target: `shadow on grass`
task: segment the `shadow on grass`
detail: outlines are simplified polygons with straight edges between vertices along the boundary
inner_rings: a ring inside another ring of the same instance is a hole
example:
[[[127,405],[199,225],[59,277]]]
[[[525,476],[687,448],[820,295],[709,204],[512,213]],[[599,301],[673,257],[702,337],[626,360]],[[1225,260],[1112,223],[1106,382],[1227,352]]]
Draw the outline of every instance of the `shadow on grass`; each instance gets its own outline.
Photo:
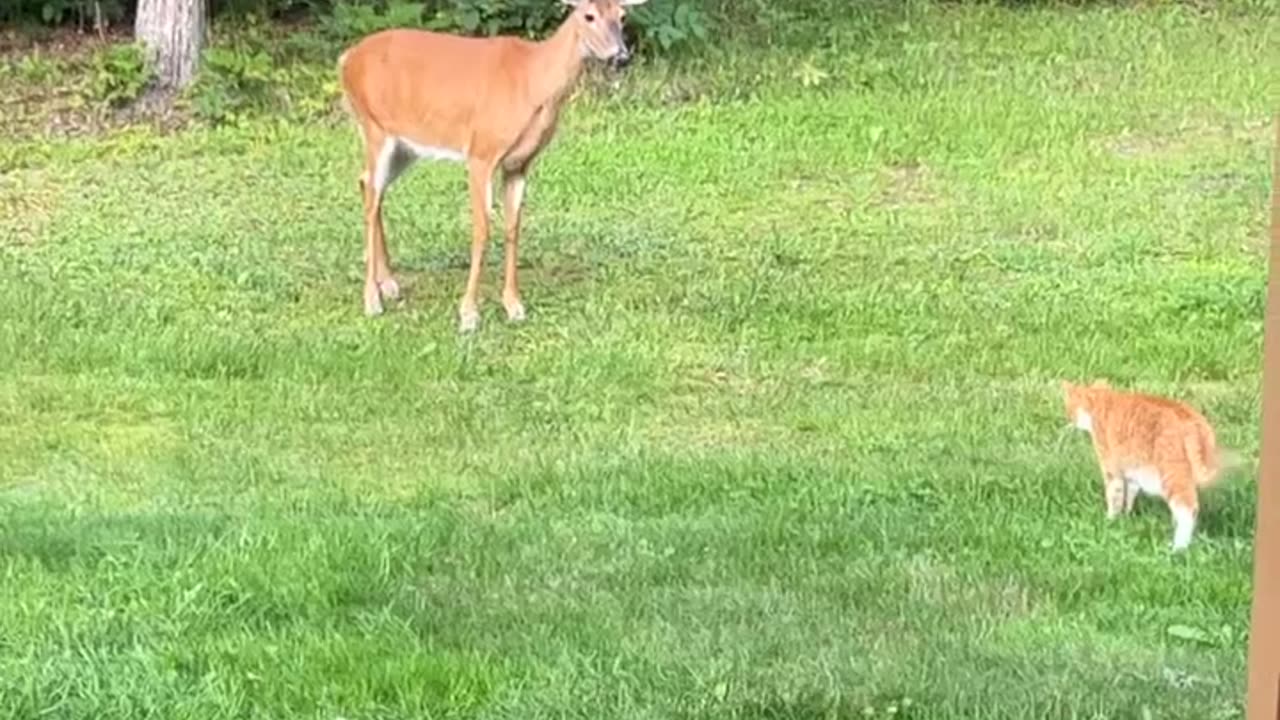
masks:
[[[201,514],[161,515],[122,515],[79,518],[54,510],[34,511],[28,508],[12,508],[0,516],[0,559],[23,558],[38,562],[46,569],[63,573],[78,565],[92,565],[105,557],[146,547],[172,547],[180,541],[183,545],[211,541],[227,533],[231,525],[225,517]]]
[[[897,693],[880,693],[860,699],[833,697],[829,694],[811,690],[789,697],[772,697],[745,701],[735,706],[719,705],[698,710],[687,715],[688,720],[706,720],[728,718],[747,720],[849,720],[873,717],[890,717],[896,720],[911,720],[925,716],[918,711],[918,705],[911,699]]]

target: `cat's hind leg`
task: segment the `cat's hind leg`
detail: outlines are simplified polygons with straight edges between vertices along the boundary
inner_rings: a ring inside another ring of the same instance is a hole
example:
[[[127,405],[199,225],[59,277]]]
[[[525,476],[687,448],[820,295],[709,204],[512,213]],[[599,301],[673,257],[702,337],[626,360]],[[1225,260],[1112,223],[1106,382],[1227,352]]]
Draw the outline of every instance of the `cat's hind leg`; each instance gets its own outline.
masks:
[[[1107,512],[1106,516],[1108,520],[1113,520],[1119,516],[1122,510],[1126,507],[1127,500],[1128,480],[1119,472],[1106,472],[1104,490]]]
[[[1186,549],[1190,543],[1196,527],[1198,511],[1198,499],[1194,488],[1185,485],[1175,488],[1171,488],[1168,494],[1168,505],[1174,525],[1174,532],[1171,548],[1175,553]]]
[[[1198,511],[1198,495],[1190,461],[1166,462],[1162,479],[1162,493],[1166,500],[1174,525],[1174,530],[1171,548],[1173,552],[1179,552],[1186,549],[1190,543],[1196,527]]]
[[[1106,508],[1106,516],[1107,520],[1113,520],[1119,515],[1125,500],[1127,481],[1124,474],[1118,466],[1107,458],[1095,434],[1092,444],[1103,478],[1104,499]]]
[[[1126,478],[1125,483],[1125,494],[1123,510],[1124,514],[1131,514],[1137,497],[1140,492],[1140,485],[1131,479]]]
[[[1176,503],[1171,501],[1169,505],[1175,527],[1171,549],[1176,553],[1186,549],[1190,543],[1196,526],[1197,510],[1194,505],[1190,506],[1184,503]]]

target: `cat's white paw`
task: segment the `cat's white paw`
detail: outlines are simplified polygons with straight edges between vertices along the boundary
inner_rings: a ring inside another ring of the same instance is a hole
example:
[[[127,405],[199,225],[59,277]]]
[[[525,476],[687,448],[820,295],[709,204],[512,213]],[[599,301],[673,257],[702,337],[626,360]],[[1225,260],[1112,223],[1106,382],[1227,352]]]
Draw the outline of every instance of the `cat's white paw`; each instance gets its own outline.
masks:
[[[1195,526],[1195,514],[1185,507],[1176,506],[1170,509],[1175,522],[1175,530],[1171,546],[1173,552],[1180,552],[1188,547],[1192,539]]]

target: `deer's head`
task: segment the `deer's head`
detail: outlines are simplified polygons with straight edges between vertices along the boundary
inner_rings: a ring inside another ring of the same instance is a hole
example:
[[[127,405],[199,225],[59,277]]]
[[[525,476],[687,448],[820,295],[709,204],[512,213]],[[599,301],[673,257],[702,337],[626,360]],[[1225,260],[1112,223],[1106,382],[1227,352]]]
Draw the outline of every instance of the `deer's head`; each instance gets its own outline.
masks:
[[[584,54],[606,62],[616,68],[624,67],[632,59],[622,31],[627,6],[643,4],[647,0],[560,0],[565,4],[574,7],[569,21],[574,23]]]

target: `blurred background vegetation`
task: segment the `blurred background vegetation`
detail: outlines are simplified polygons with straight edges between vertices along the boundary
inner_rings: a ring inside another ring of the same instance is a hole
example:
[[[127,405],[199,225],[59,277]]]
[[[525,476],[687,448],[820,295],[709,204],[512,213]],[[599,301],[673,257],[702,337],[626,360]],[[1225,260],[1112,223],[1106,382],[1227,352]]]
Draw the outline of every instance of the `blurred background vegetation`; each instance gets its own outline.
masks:
[[[196,83],[185,89],[176,108],[165,107],[165,115],[212,124],[235,124],[253,117],[276,116],[286,123],[338,116],[333,63],[341,49],[365,34],[389,27],[417,27],[476,35],[513,34],[531,38],[545,37],[566,14],[561,0],[207,0],[208,28]],[[786,80],[809,89],[822,84],[869,83],[877,68],[857,61],[859,55],[883,54],[885,44],[899,41],[916,7],[931,4],[919,0],[651,0],[629,12],[627,32],[641,63],[663,65],[672,72],[648,75],[662,78],[661,87],[633,83],[621,93],[660,93],[680,102],[711,96],[721,99],[752,93],[751,77]],[[139,116],[131,107],[151,87],[154,76],[132,31],[138,0],[0,0],[0,100],[16,110],[0,121],[0,131],[20,133],[34,126],[62,131],[96,127],[104,117]],[[1280,0],[1147,0],[1146,4],[1175,4],[1209,13],[1273,11]],[[1023,7],[1114,4],[1089,0],[996,0],[992,2],[951,1],[957,3]],[[786,52],[788,68],[767,67],[771,49]],[[760,64],[758,72],[707,72],[747,64]],[[697,88],[719,77],[733,78],[734,87]],[[833,76],[842,64],[851,70],[847,77]],[[587,82],[587,92],[609,83]]]

